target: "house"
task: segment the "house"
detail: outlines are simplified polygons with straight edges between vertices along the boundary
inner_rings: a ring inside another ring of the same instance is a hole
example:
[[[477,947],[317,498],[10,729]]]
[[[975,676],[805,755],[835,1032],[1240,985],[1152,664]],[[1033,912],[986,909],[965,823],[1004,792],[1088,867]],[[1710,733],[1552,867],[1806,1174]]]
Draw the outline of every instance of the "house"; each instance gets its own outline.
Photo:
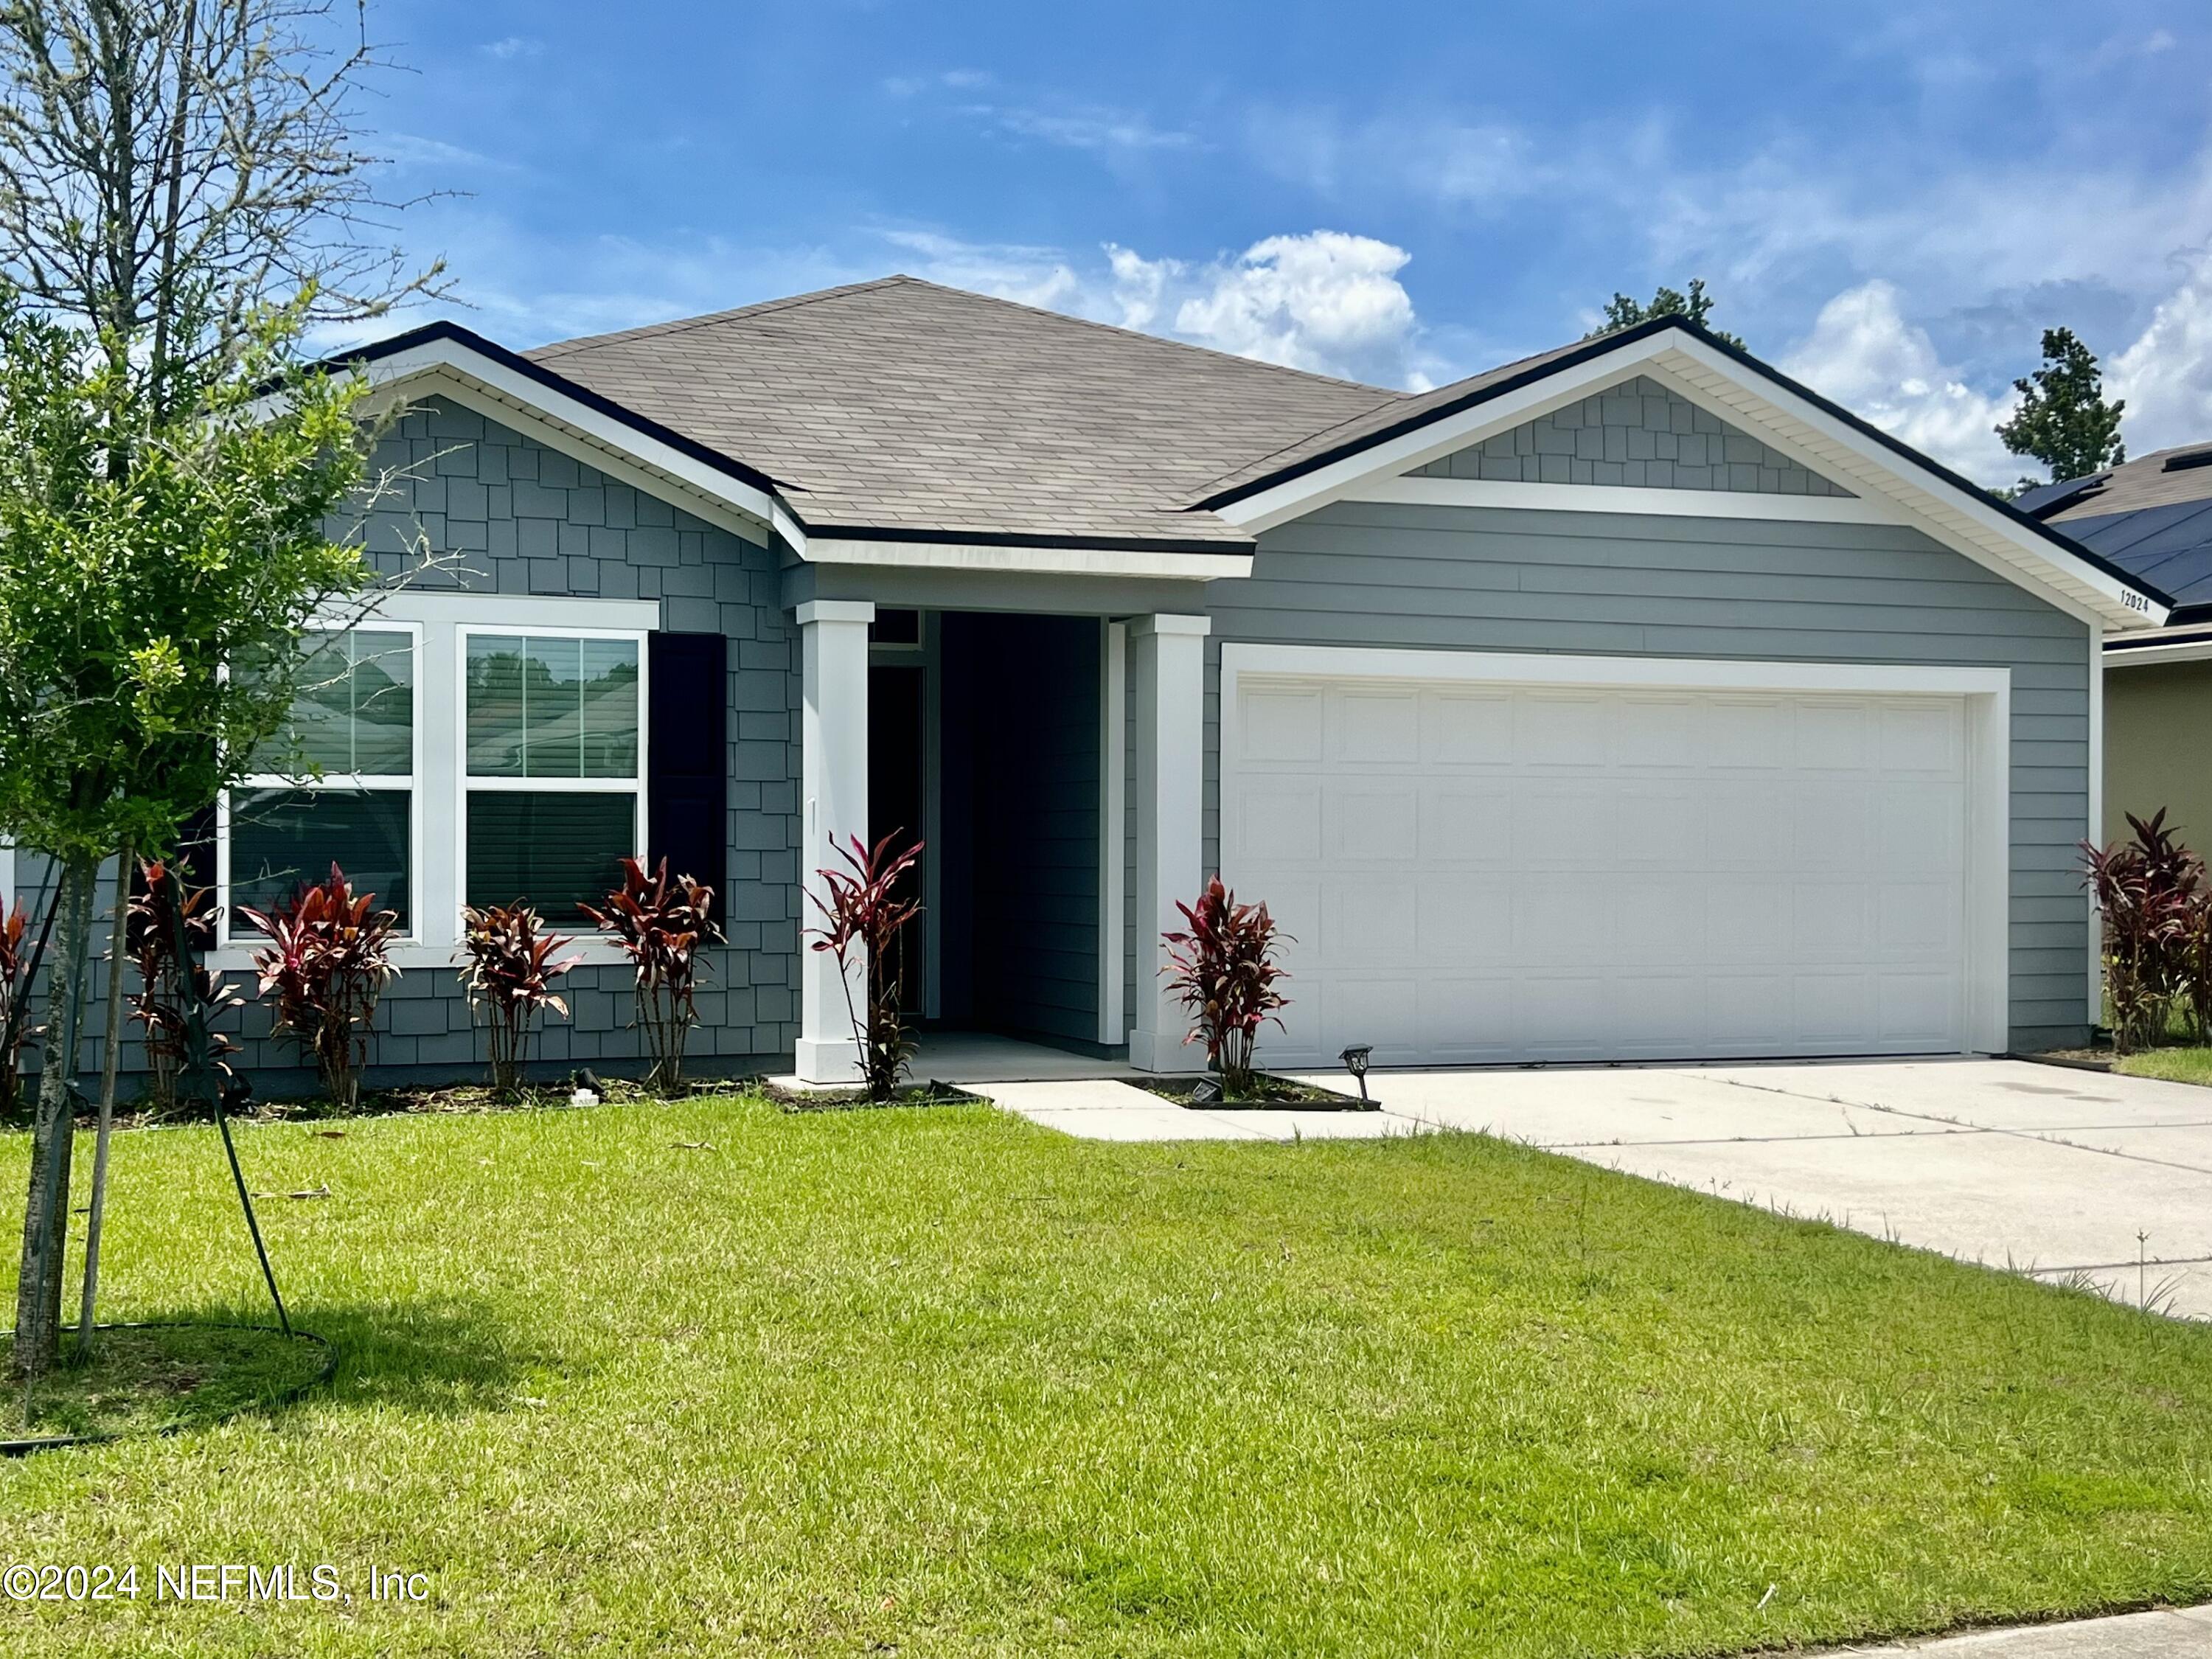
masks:
[[[2018,505],[2136,577],[2170,593],[2174,605],[2165,628],[2112,635],[2106,642],[2103,840],[2125,839],[2128,814],[2145,818],[2163,807],[2189,844],[2212,854],[2212,442],[2162,450],[2105,471],[2024,492]]]
[[[1212,870],[1282,919],[1294,1001],[1262,1061],[1313,1065],[1363,1042],[1382,1064],[2006,1051],[2082,1040],[2090,1019],[2093,949],[2073,848],[2097,817],[2097,690],[2102,644],[2166,620],[2161,588],[1978,489],[1753,359],[1670,317],[1428,392],[1394,392],[1240,359],[898,276],[517,353],[449,322],[411,330],[359,354],[381,398],[405,405],[387,447],[415,482],[366,532],[385,570],[418,533],[461,566],[398,592],[334,651],[349,672],[315,714],[322,781],[261,778],[222,806],[216,871],[227,913],[337,859],[404,911],[408,934],[373,1057],[384,1075],[469,1071],[481,1054],[452,969],[460,904],[526,896],[566,927],[623,853],[663,854],[723,890],[728,946],[713,951],[693,1052],[701,1069],[851,1073],[844,986],[829,957],[804,949],[805,884],[846,836],[918,832],[928,847],[908,994],[926,1018],[1183,1070],[1185,1020],[1160,988],[1160,931]],[[633,1060],[627,973],[598,945],[538,1051],[546,1066]],[[294,1063],[252,1042],[249,1066]]]

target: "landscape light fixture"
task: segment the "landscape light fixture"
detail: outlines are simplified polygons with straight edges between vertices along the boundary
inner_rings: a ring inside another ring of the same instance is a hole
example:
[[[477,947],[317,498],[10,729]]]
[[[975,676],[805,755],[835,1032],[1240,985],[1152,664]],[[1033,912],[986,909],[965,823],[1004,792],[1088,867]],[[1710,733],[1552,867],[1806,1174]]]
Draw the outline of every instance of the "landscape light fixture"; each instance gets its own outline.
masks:
[[[1364,1079],[1369,1069],[1373,1045],[1354,1044],[1342,1049],[1340,1059],[1358,1083],[1362,1103],[1370,1103]]]

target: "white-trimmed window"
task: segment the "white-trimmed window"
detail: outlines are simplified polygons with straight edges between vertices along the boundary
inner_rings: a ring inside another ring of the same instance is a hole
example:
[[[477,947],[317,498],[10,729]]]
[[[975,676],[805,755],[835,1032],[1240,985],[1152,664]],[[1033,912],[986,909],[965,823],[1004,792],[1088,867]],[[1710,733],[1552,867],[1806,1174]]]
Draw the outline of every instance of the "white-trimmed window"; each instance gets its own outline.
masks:
[[[241,942],[258,937],[240,914],[241,905],[266,911],[339,866],[356,889],[397,913],[403,934],[414,933],[419,903],[416,849],[421,843],[420,629],[412,623],[377,621],[352,627],[318,626],[313,631],[289,726],[271,748],[285,763],[302,757],[320,775],[253,775],[226,795],[219,807],[218,870],[227,938]]]
[[[526,629],[460,627],[463,775],[459,854],[463,902],[479,906],[526,898],[553,923],[580,923],[582,903],[597,902],[615,883],[617,860],[643,851],[645,634],[537,627]]]

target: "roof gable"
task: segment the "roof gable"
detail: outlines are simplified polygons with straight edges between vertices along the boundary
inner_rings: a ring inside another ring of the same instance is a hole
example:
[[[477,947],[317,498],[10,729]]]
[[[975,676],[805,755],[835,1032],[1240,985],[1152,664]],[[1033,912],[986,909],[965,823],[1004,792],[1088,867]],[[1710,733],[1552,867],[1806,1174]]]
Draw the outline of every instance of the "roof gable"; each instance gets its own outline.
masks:
[[[1408,476],[1489,481],[1850,498],[1852,493],[1647,374],[1638,375],[1417,468]]]

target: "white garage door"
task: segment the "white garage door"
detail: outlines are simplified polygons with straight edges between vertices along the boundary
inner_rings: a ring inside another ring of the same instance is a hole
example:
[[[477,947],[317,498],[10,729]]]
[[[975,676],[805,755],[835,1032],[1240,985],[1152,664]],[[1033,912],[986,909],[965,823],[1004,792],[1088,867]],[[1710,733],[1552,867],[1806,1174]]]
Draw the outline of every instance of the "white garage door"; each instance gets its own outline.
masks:
[[[1237,674],[1222,736],[1223,872],[1245,900],[1264,899],[1291,934],[1288,1030],[1263,1038],[1265,1064],[1331,1063],[1346,1043],[1373,1043],[1377,1064],[1956,1052],[1966,1047],[1969,723],[1965,697],[1411,681],[1335,674]]]

